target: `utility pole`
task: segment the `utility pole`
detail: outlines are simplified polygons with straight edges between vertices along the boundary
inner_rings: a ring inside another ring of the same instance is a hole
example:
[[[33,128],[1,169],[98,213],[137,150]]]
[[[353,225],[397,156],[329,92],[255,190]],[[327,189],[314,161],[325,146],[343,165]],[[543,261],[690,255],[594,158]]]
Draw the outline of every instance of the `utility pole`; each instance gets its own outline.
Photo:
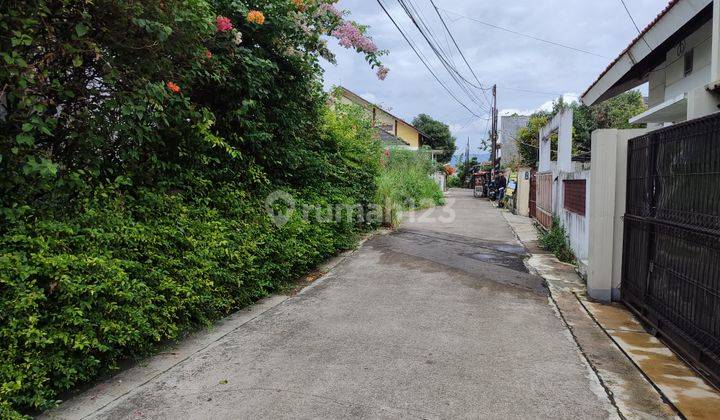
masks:
[[[494,171],[496,163],[497,157],[497,141],[498,137],[497,128],[497,114],[498,116],[497,107],[497,86],[493,85],[492,91],[493,101],[491,113],[492,122],[491,127],[491,158],[492,170]]]
[[[469,136],[467,141],[466,148],[466,164],[469,163],[470,159],[470,149],[469,145],[470,139]]]

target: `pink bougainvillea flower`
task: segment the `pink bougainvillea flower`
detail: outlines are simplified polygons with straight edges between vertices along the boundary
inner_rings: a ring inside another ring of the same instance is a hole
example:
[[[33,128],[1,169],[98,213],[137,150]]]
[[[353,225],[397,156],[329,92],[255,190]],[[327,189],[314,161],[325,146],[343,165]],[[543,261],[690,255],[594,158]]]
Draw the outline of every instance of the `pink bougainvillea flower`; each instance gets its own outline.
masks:
[[[338,18],[342,18],[342,12],[336,8],[333,4],[322,4],[319,9],[320,11],[331,14]]]
[[[339,39],[339,44],[344,47],[347,48],[353,47],[352,46],[352,42],[350,38],[346,37],[343,37]]]
[[[378,79],[383,80],[386,78],[389,71],[389,69],[383,66],[381,66],[377,72],[377,75]]]
[[[374,42],[363,34],[356,24],[349,21],[343,21],[332,31],[331,35],[339,40],[340,45],[346,48],[354,48],[359,51],[371,54],[377,53],[378,49]]]
[[[181,89],[180,88],[178,85],[171,81],[170,81],[166,83],[167,88],[172,92],[175,93],[179,93]]]
[[[216,19],[216,28],[217,32],[222,32],[229,31],[233,29],[232,21],[228,18],[223,16],[218,16]]]

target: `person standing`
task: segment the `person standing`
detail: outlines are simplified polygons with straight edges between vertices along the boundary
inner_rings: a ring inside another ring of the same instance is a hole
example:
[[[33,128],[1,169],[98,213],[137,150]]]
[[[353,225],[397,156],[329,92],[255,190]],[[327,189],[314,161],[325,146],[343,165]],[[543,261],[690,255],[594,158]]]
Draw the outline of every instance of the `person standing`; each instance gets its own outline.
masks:
[[[504,172],[500,172],[499,176],[496,179],[496,186],[498,190],[498,202],[500,202],[504,197],[504,195],[505,189],[507,185],[507,180],[504,175]]]

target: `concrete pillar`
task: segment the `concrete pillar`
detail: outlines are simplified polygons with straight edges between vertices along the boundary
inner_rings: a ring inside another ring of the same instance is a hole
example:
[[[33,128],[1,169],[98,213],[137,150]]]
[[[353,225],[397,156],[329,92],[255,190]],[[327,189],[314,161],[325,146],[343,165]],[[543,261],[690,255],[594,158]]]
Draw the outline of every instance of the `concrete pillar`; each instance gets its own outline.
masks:
[[[688,92],[687,97],[687,120],[703,117],[714,113],[720,111],[718,107],[720,103],[720,95],[716,93],[708,91],[704,85]]]
[[[589,235],[587,292],[590,297],[605,302],[619,298],[619,292],[622,264],[623,230],[623,218],[625,211],[627,175],[627,147],[629,139],[642,135],[647,131],[642,129],[627,130],[603,129],[592,132],[592,161],[589,194]]]
[[[714,0],[713,7],[712,36],[711,66],[711,73],[709,83],[720,81],[720,0]]]
[[[559,116],[558,127],[558,170],[562,172],[573,172],[574,169],[572,163],[572,140],[573,118],[573,113],[572,109],[568,109],[561,112]]]
[[[557,170],[565,172],[573,172],[572,160],[572,139],[573,113],[572,109],[567,109],[557,114],[556,114],[550,122],[540,129],[539,136],[539,172],[546,172],[550,170],[551,152],[551,144],[550,137],[553,132],[558,131],[558,159]]]
[[[518,215],[525,216],[529,216],[529,202],[530,194],[529,196],[530,184],[531,168],[527,167],[520,167],[518,170],[518,184],[516,193],[516,211]]]

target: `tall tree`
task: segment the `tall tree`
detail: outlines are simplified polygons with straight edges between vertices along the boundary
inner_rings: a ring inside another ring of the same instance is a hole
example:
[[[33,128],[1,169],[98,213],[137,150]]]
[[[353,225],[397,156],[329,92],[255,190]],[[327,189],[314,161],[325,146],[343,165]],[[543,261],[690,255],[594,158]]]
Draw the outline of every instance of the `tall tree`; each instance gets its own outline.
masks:
[[[442,163],[446,163],[450,161],[456,149],[455,140],[451,133],[448,125],[440,121],[434,119],[426,114],[420,114],[413,119],[412,124],[419,130],[430,138],[423,146],[427,145],[434,150],[442,150],[445,152],[437,157],[438,161]]]

